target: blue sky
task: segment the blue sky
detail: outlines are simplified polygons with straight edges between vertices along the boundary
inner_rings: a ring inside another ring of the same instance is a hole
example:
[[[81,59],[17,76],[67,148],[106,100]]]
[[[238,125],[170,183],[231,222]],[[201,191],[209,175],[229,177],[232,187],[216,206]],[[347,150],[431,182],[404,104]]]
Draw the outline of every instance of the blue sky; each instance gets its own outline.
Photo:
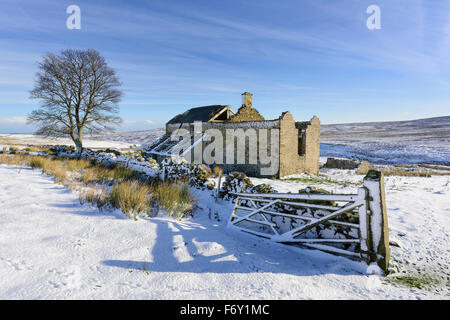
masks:
[[[298,121],[307,120],[316,115],[325,123],[334,123],[401,120],[450,115],[450,1],[400,0],[341,1],[323,0],[190,1],[182,0],[125,1],[1,0],[0,8],[0,133],[33,131],[24,123],[27,114],[38,106],[38,102],[29,99],[37,67],[36,63],[45,52],[58,52],[66,48],[96,48],[118,72],[125,94],[120,105],[122,118],[126,121],[120,130],[138,130],[162,127],[167,120],[190,107],[213,104],[227,104],[236,110],[241,102],[240,93],[247,91],[254,93],[254,106],[268,119],[277,118],[283,111],[290,110]],[[66,29],[66,7],[76,3],[81,9],[81,30]],[[366,28],[367,6],[377,4],[381,10],[381,30],[370,30]]]

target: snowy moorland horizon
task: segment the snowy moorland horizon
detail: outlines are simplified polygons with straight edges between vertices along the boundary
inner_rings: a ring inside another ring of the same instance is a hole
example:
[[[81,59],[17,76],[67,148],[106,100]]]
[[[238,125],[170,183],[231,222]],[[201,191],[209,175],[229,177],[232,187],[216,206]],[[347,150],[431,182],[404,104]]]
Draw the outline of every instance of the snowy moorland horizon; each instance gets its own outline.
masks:
[[[403,121],[336,124],[321,125],[321,157],[338,157],[369,161],[378,164],[406,164],[425,163],[450,165],[450,116]],[[150,144],[164,134],[165,130],[161,128],[152,130],[125,132],[117,132],[112,135],[104,136],[100,135],[95,138],[99,139],[138,144]]]
[[[403,121],[336,124],[321,125],[321,157],[334,157],[368,161],[377,164],[413,164],[422,163],[442,165],[450,165],[450,116]],[[114,148],[125,151],[134,145],[150,145],[165,133],[164,128],[145,130],[121,132],[103,135],[88,136],[85,142],[87,148]],[[29,134],[0,134],[0,146],[6,140],[19,144],[62,144],[73,145],[70,139],[51,139]]]

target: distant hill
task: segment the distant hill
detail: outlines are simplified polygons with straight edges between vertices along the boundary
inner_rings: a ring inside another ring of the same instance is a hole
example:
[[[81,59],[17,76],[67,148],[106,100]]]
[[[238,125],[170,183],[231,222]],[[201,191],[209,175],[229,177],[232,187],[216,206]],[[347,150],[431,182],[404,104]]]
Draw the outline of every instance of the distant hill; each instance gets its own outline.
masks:
[[[356,123],[322,125],[321,134],[321,142],[328,143],[344,143],[346,144],[354,142],[389,142],[404,143],[408,144],[413,143],[428,145],[433,145],[450,146],[450,115],[443,117],[439,117],[415,120],[407,121]]]
[[[165,134],[165,129],[161,128],[157,128],[159,129],[154,129],[141,131],[117,132],[113,134],[103,135],[99,135],[91,136],[90,138],[94,139],[121,142],[125,142],[131,144],[135,144],[148,145],[152,143]]]
[[[355,123],[322,125],[321,130],[321,142],[326,143],[342,143],[347,144],[353,142],[409,142],[429,144],[435,145],[437,143],[450,145],[450,116],[439,117],[407,121]],[[160,128],[151,130],[124,132],[117,132],[111,135],[99,135],[92,137],[96,139],[125,142],[132,144],[150,144],[165,133],[165,129]]]
[[[357,123],[323,125],[321,129],[321,157],[341,157],[362,160],[367,160],[374,163],[387,164],[401,164],[424,163],[450,165],[450,116],[438,117],[408,121]]]

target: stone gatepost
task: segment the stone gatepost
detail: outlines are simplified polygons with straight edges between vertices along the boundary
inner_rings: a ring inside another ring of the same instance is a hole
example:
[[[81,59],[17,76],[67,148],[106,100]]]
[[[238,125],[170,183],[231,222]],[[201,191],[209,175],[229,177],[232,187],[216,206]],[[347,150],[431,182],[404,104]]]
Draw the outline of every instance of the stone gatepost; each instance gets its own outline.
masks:
[[[386,274],[388,270],[390,255],[389,238],[388,221],[385,196],[384,178],[382,172],[374,170],[370,170],[365,177],[363,185],[367,190],[368,194],[367,209],[368,213],[366,217],[367,230],[368,262],[369,263],[375,262]]]

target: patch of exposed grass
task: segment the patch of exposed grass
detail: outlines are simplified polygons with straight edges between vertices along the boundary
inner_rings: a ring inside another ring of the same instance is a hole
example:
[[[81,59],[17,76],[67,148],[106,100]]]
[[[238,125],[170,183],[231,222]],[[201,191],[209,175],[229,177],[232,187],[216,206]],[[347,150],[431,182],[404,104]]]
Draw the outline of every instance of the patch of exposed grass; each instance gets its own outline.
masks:
[[[134,171],[129,169],[127,169],[122,166],[118,166],[110,170],[113,172],[112,179],[117,180],[128,180],[137,178],[138,174]]]
[[[57,166],[53,169],[52,174],[55,178],[55,182],[58,184],[64,185],[67,178],[67,171],[61,166]]]
[[[214,176],[215,177],[219,177],[220,175],[223,171],[220,167],[216,166],[215,165],[212,171]]]
[[[15,147],[9,147],[9,153],[12,154],[17,154],[19,152],[19,148]]]
[[[108,195],[106,188],[102,187],[94,187],[90,186],[87,190],[82,190],[84,191],[80,192],[79,197],[80,204],[91,203],[96,205],[99,210],[101,210],[109,204],[109,200]]]
[[[0,155],[0,162],[1,164],[14,165],[23,165],[23,157],[18,156],[14,156],[3,153],[3,154]]]
[[[87,185],[93,183],[93,182],[98,180],[98,170],[95,168],[87,168],[83,170],[80,178],[83,183]]]
[[[44,166],[44,162],[48,161],[49,160],[43,157],[37,156],[39,157],[33,157],[29,159],[28,164],[32,169],[41,168],[45,167]]]
[[[92,166],[92,163],[89,161],[84,160],[65,159],[63,160],[64,164],[65,168],[66,167],[68,171],[80,171],[84,169],[88,168]]]
[[[392,283],[412,288],[422,289],[431,288],[436,286],[439,285],[440,281],[430,276],[426,275],[414,276],[401,275],[399,276],[395,276],[386,278],[386,281]]]
[[[108,180],[113,180],[117,181],[130,180],[137,179],[138,175],[135,171],[128,169],[124,168],[123,166],[119,166],[111,168],[100,165],[94,165],[94,166],[83,168],[81,176],[81,181],[86,184],[89,184],[95,182],[102,182]]]
[[[23,149],[23,151],[28,152],[37,152],[42,151],[42,149],[38,147],[34,146],[29,146],[31,147],[27,147]]]

